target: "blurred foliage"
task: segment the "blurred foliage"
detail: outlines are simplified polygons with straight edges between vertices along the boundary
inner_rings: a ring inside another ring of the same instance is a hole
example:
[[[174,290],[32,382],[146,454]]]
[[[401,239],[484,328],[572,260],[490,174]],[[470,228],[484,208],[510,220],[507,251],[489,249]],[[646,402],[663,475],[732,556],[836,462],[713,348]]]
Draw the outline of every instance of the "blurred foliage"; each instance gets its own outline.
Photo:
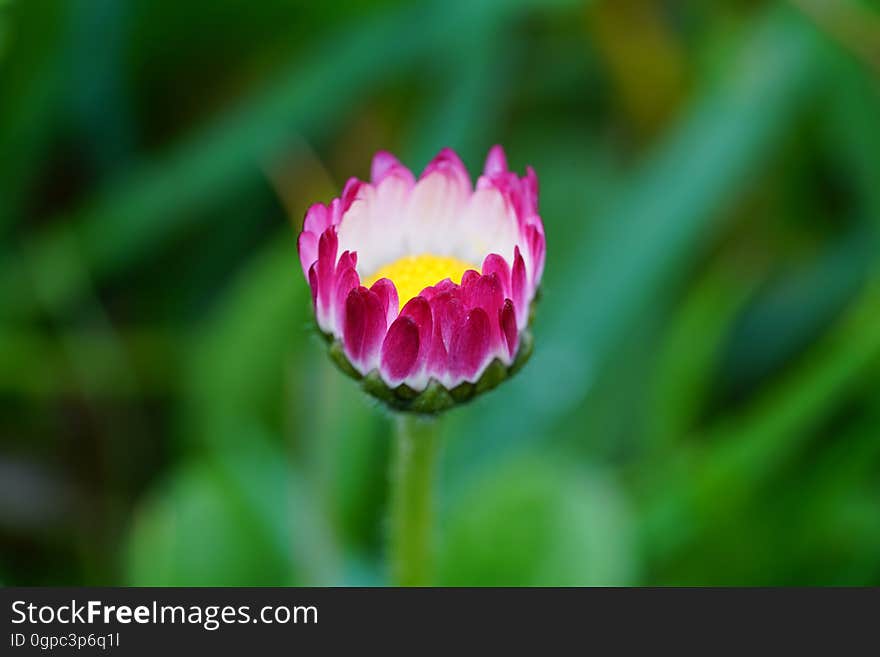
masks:
[[[458,586],[550,585],[555,586],[627,585],[635,582],[634,541],[631,535],[630,518],[618,486],[606,476],[583,469],[573,469],[560,459],[530,459],[514,463],[500,464],[463,494],[448,510],[442,532],[438,580],[440,584]]]
[[[459,151],[473,174],[490,144],[504,143],[513,166],[538,170],[549,251],[533,360],[514,381],[446,418],[438,505],[438,584],[880,584],[880,81],[880,7],[869,1],[453,0],[310,3],[298,1],[4,0],[0,10],[0,581],[19,584],[383,584],[389,418],[330,367],[312,330],[308,294],[295,253],[295,231],[308,204],[334,196],[349,175],[366,176],[373,151],[390,148],[416,169],[446,144]]]

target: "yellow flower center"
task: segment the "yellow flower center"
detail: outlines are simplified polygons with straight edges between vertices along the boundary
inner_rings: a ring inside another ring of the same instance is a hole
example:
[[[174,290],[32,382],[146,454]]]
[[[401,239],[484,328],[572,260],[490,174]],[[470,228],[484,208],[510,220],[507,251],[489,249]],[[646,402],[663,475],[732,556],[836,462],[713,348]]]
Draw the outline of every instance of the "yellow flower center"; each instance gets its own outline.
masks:
[[[463,274],[467,269],[478,269],[470,264],[455,258],[425,254],[414,256],[405,256],[382,267],[362,283],[365,287],[370,287],[378,280],[382,278],[388,278],[394,283],[398,293],[400,307],[417,295],[425,288],[434,285],[447,278],[451,279],[455,284],[460,284]]]

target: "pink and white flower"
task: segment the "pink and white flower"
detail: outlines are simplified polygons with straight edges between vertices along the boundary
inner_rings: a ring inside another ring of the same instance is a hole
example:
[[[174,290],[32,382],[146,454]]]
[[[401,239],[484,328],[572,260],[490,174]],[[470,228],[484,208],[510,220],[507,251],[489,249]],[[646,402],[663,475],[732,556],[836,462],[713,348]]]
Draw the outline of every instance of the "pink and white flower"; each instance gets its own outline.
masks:
[[[373,158],[370,183],[350,178],[340,197],[325,205],[316,203],[307,211],[297,245],[302,268],[310,287],[318,327],[335,343],[348,371],[371,380],[370,392],[385,388],[379,396],[399,408],[409,408],[424,390],[473,391],[491,368],[499,380],[519,364],[530,347],[530,310],[540,284],[545,260],[545,233],[538,211],[538,182],[530,166],[523,177],[509,171],[503,149],[499,145],[490,149],[483,172],[474,186],[460,158],[450,149],[441,150],[418,179],[391,154],[379,151]],[[431,411],[450,404],[416,403],[413,409]]]

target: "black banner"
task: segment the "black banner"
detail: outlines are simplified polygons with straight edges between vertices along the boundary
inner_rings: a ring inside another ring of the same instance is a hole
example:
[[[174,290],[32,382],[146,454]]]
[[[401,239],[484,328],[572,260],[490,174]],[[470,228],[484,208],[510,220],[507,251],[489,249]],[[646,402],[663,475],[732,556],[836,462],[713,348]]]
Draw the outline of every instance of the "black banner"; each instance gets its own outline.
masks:
[[[641,649],[726,646],[747,649],[804,645],[831,649],[871,647],[880,599],[878,589],[370,589],[222,588],[199,589],[63,588],[7,588],[1,590],[4,627],[1,655],[101,653],[131,655],[212,651],[227,654],[257,649],[275,652],[398,649],[419,652],[440,647],[459,650],[482,644],[495,648],[575,649],[589,651],[611,647]]]

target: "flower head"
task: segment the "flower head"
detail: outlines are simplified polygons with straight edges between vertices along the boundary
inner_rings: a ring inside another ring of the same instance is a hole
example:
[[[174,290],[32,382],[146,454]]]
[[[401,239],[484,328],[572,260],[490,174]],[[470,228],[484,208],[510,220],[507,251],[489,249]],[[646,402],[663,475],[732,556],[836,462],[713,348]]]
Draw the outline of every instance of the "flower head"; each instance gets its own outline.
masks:
[[[431,161],[418,180],[390,153],[380,152],[373,158],[370,183],[349,179],[340,197],[327,205],[315,204],[307,211],[297,245],[302,267],[310,286],[317,324],[331,342],[331,353],[344,370],[363,382],[364,388],[396,409],[430,413],[440,411],[494,386],[518,369],[531,352],[530,311],[541,281],[545,256],[544,228],[537,209],[538,185],[535,173],[529,166],[523,178],[509,171],[502,147],[492,147],[475,188],[460,158],[450,149],[444,149]]]

